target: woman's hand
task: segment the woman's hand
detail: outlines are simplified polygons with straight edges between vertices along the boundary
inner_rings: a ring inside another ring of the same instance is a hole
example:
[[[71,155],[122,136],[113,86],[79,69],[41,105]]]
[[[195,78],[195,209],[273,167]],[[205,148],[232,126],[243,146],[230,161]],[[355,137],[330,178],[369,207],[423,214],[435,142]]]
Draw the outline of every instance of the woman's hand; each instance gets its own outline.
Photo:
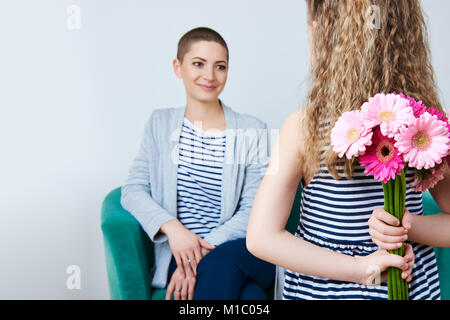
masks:
[[[406,208],[405,210],[401,227],[399,220],[395,217],[381,208],[376,208],[373,212],[371,217],[368,222],[369,224],[369,233],[372,237],[372,241],[382,249],[388,250],[392,250],[400,248],[403,242],[408,239],[408,232],[412,225],[412,215]]]
[[[367,256],[356,258],[357,271],[356,274],[358,278],[357,282],[364,285],[376,285],[387,280],[387,271],[389,267],[396,267],[402,270],[401,277],[408,282],[412,279],[411,273],[414,265],[414,259],[415,259],[412,247],[410,244],[405,244],[405,253],[404,257],[389,253],[385,250],[381,249]]]
[[[177,220],[171,220],[160,227],[162,232],[167,235],[172,253],[179,269],[179,271],[183,277],[191,278],[195,277],[197,266],[204,254],[202,252],[202,248],[209,250],[215,249],[215,247],[199,236],[186,228]]]
[[[194,277],[188,278],[184,277],[182,269],[177,267],[172,276],[167,288],[165,300],[170,300],[173,294],[174,300],[192,300],[193,298],[194,290],[196,282],[196,278]]]

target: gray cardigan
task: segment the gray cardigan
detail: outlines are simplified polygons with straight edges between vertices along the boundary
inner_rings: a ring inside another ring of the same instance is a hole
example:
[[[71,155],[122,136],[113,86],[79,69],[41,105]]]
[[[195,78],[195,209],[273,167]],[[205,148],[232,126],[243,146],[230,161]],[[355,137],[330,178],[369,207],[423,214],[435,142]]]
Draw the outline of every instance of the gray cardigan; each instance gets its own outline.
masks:
[[[185,110],[184,106],[177,108],[158,109],[154,111],[145,125],[144,133],[138,154],[132,163],[127,180],[122,187],[121,203],[122,207],[131,213],[138,221],[155,245],[155,268],[152,280],[152,287],[163,288],[167,285],[168,268],[172,255],[167,236],[158,231],[162,224],[177,218],[177,186],[178,146]],[[250,212],[256,192],[261,182],[268,165],[269,155],[268,130],[266,124],[252,116],[237,113],[222,103],[226,121],[226,146],[223,170],[222,192],[221,199],[221,214],[219,225],[206,236],[205,240],[216,246],[227,241],[245,237]]]

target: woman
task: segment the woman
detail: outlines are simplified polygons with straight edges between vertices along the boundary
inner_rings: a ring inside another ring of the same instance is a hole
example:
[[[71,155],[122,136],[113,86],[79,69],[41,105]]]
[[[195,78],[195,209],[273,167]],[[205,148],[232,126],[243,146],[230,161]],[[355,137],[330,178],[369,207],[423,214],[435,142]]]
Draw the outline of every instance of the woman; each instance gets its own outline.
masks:
[[[174,72],[183,82],[186,93],[186,105],[180,108],[160,109],[154,111],[146,125],[140,150],[130,170],[129,176],[122,189],[121,205],[134,215],[155,245],[155,270],[152,282],[153,287],[163,288],[167,285],[166,299],[170,299],[173,293],[174,299],[265,299],[264,291],[272,282],[275,266],[254,257],[247,251],[244,240],[251,206],[267,165],[267,126],[256,118],[235,112],[218,99],[226,84],[228,69],[228,48],[222,37],[216,32],[208,28],[196,28],[185,34],[179,41],[177,57],[173,62]]]

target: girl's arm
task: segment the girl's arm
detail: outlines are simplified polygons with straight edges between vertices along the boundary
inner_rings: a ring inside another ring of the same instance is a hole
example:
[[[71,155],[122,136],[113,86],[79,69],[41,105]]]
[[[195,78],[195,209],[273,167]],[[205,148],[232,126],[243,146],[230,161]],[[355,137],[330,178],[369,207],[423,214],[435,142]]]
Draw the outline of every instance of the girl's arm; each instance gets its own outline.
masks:
[[[287,269],[306,274],[340,280],[367,284],[370,273],[371,267],[376,266],[382,271],[388,266],[395,266],[407,270],[407,264],[404,259],[384,252],[378,252],[364,258],[357,258],[327,250],[296,237],[285,230],[286,223],[288,219],[299,182],[302,176],[301,159],[304,155],[301,128],[302,110],[291,115],[286,121],[281,130],[270,161],[268,170],[257,192],[251,213],[247,233],[247,247],[252,254],[262,259]]]
[[[450,247],[450,171],[447,166],[444,177],[434,188],[430,189],[431,194],[439,207],[443,212],[439,214],[430,216],[421,216],[412,214],[406,209],[402,222],[402,227],[396,227],[399,223],[397,219],[381,208],[375,209],[369,221],[369,231],[373,240],[377,245],[386,250],[400,248],[402,239],[407,231],[408,240],[430,246],[441,247]]]
[[[409,214],[410,221],[410,228],[408,235],[410,240],[419,243],[439,247],[450,247],[450,170],[448,166],[444,174],[444,179],[439,182],[435,187],[429,190],[437,204],[442,211],[442,213],[431,216],[420,216]]]

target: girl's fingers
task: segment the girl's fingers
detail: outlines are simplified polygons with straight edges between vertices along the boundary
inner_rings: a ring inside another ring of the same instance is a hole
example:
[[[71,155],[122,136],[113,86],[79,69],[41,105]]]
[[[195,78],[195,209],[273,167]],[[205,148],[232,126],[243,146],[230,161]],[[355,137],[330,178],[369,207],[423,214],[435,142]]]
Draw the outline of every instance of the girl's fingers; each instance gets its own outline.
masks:
[[[404,215],[402,220],[402,224],[408,231],[411,228],[412,224],[412,215],[405,207]]]
[[[375,238],[372,239],[375,244],[382,249],[387,250],[393,250],[397,249],[401,247],[401,243],[386,243],[379,240]]]
[[[373,238],[375,238],[380,241],[384,243],[389,243],[393,244],[394,243],[396,244],[401,243],[407,240],[408,236],[407,235],[403,233],[400,235],[387,235],[384,233],[380,233],[377,229],[373,229],[369,231],[369,232]]]
[[[387,224],[383,221],[379,219],[373,219],[370,223],[371,230],[372,229],[374,229],[380,233],[387,236],[402,236],[406,234],[407,233],[405,228],[401,227],[395,227],[391,225]],[[396,219],[395,216],[394,219]]]
[[[392,226],[398,226],[400,225],[400,221],[394,216],[389,213],[382,208],[378,208],[373,211],[373,215],[379,220],[380,220],[385,223]]]
[[[408,264],[406,263],[404,258],[395,254],[385,253],[387,254],[383,255],[382,260],[383,270],[387,269],[389,267],[394,267],[398,268],[402,270],[407,270],[408,266]]]

